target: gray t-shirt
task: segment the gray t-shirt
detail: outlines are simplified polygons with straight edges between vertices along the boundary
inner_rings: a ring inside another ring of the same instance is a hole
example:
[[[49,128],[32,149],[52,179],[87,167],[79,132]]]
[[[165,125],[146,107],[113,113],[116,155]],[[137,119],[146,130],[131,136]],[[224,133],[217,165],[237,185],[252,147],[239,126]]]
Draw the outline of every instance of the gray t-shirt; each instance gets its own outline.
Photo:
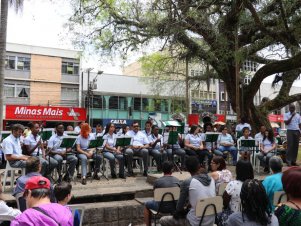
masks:
[[[244,220],[242,217],[242,213],[238,212],[231,214],[228,219],[226,223],[227,226],[242,226],[240,225],[249,226],[262,226],[262,225],[253,221],[250,221],[247,217],[245,213],[244,216]],[[276,216],[273,214],[272,213],[271,222],[271,223],[266,226],[279,226],[278,220]]]
[[[162,177],[157,179],[154,183],[153,187],[154,189],[159,188],[177,187],[180,187],[180,182],[176,177],[172,176],[164,176]]]

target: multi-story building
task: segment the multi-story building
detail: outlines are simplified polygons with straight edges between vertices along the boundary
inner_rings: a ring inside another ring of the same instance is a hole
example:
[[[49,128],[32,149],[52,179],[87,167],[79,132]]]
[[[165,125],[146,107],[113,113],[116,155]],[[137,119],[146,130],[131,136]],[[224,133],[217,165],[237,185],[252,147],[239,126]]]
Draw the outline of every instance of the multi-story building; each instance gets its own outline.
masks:
[[[7,43],[7,48],[5,65],[4,98],[5,105],[40,106],[51,106],[78,107],[79,105],[80,68],[80,52],[71,50],[34,46],[19,44]]]

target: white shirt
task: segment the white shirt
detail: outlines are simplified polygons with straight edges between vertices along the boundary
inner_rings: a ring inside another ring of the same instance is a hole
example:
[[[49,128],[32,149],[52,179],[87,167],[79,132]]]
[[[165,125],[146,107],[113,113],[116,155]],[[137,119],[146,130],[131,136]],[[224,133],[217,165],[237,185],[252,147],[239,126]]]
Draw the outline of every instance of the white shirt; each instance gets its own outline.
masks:
[[[149,141],[145,134],[143,132],[139,131],[136,134],[133,130],[126,132],[126,136],[129,136],[133,138],[132,141],[132,145],[135,146],[143,146],[150,143],[149,142]]]
[[[255,135],[255,139],[259,145],[260,142],[261,143],[262,143],[263,137],[263,136],[261,132],[260,132]]]
[[[286,125],[287,130],[299,130],[299,124],[301,124],[301,118],[299,114],[297,112],[293,117],[291,121],[288,125]],[[292,114],[290,113],[292,112],[288,112],[284,114],[284,121],[285,121],[289,120]]]
[[[41,144],[43,141],[40,136],[38,134],[35,139],[34,136],[32,133],[30,135],[26,137],[24,141],[24,145],[28,145],[30,149],[31,149],[36,146],[36,145],[40,140],[41,139]],[[42,149],[39,147],[37,147],[31,154],[31,156],[37,156],[39,150],[39,155],[42,155]]]
[[[230,134],[226,133],[226,135],[221,134],[218,136],[217,143],[219,147],[220,145],[220,143],[225,143],[234,145],[234,142],[232,136]]]
[[[188,143],[194,146],[194,147],[198,147],[200,146],[202,141],[202,137],[200,135],[196,134],[197,135],[191,134],[187,134],[185,138],[185,140],[187,140],[190,142]]]
[[[23,156],[20,141],[20,139],[13,136],[13,133],[6,138],[4,139],[2,145],[4,154],[12,154],[18,156]]]
[[[110,147],[114,147],[115,140],[117,136],[114,132],[112,135],[112,136],[108,133],[104,135],[103,138],[106,145],[107,143]]]
[[[151,133],[152,135],[151,130],[148,132],[145,130],[140,131],[146,135],[146,137],[147,137],[151,135]]]
[[[80,133],[81,129],[79,126],[76,126],[74,129],[75,134],[76,133]]]
[[[156,138],[154,134],[152,134],[148,136],[148,139],[150,143],[153,143],[158,139],[162,140],[158,142],[157,141],[156,147],[155,145],[154,149],[159,150],[162,146],[163,148],[163,136],[160,134],[158,134],[158,138],[157,136]]]
[[[48,142],[48,148],[50,148],[54,151],[57,151],[61,152],[65,150],[65,148],[60,148],[61,143],[62,143],[63,138],[69,137],[65,134],[61,135],[63,136],[57,136],[59,135],[55,134],[51,136]]]
[[[95,138],[103,136],[105,131],[100,132],[102,133],[95,133],[97,132],[93,133],[95,137]]]
[[[233,180],[235,181],[230,181],[227,185],[225,191],[231,196],[230,205],[230,209],[234,212],[240,212],[240,206],[241,202],[240,195],[241,189],[243,182],[242,182],[238,180]]]
[[[21,211],[17,209],[13,209],[12,207],[7,206],[7,204],[3,201],[1,199],[0,204],[0,216],[8,216],[15,217],[21,214]],[[0,221],[1,224],[3,222],[1,221]]]
[[[80,135],[78,136],[76,140],[76,144],[80,144],[80,148],[83,150],[84,150],[88,149],[90,141],[90,140],[94,140],[95,138],[94,134],[92,133],[89,134],[87,139],[83,137]]]
[[[245,127],[249,128],[250,132],[251,131],[251,127],[250,124],[246,123],[242,124],[242,123],[238,124],[236,126],[236,131],[242,131],[244,127],[245,129]]]

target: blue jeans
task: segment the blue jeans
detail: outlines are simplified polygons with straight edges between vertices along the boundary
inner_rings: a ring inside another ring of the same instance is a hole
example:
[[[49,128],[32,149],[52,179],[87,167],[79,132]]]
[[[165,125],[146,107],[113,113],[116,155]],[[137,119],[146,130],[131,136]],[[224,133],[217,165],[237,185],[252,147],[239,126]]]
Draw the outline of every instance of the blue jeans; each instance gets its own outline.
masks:
[[[148,163],[149,153],[148,149],[142,148],[144,149],[133,149],[129,148],[127,149],[126,149],[125,153],[127,160],[128,167],[128,171],[129,173],[133,172],[132,166],[133,156],[138,156],[143,158],[144,171],[147,171],[148,169]]]
[[[186,154],[185,150],[184,150],[180,148],[174,148],[174,154],[180,156],[181,162],[181,167],[185,166],[185,158]],[[167,150],[168,159],[171,161],[173,157],[172,154],[172,149],[167,149],[166,152]]]
[[[218,150],[223,153],[223,152],[227,151],[230,152],[231,156],[232,154],[233,164],[236,164],[237,160],[237,149],[233,146],[219,146]]]
[[[156,149],[150,149],[149,154],[154,158],[156,162],[157,168],[158,171],[162,170],[162,163],[167,160],[167,155],[166,151],[162,151],[162,153],[160,150]]]
[[[69,154],[65,157],[66,159],[66,160],[69,165],[68,170],[67,170],[70,177],[73,177],[74,172],[77,164],[78,160],[76,156],[71,154]],[[59,175],[61,175],[62,165],[62,163],[64,159],[64,157],[60,155],[57,154],[52,157],[57,161],[57,167]]]
[[[84,154],[78,154],[78,157],[81,162],[81,165],[82,177],[86,177],[87,173],[87,163],[88,159],[86,155]],[[94,153],[92,157],[93,160],[94,158],[95,163],[94,168],[95,166],[95,172],[98,172],[100,168],[102,158],[101,157],[101,156],[95,153]]]
[[[108,159],[110,163],[111,175],[115,175],[116,174],[115,171],[115,159],[117,159],[119,163],[119,175],[124,175],[124,157],[122,153],[118,154],[107,151],[104,151],[103,154],[104,158]]]

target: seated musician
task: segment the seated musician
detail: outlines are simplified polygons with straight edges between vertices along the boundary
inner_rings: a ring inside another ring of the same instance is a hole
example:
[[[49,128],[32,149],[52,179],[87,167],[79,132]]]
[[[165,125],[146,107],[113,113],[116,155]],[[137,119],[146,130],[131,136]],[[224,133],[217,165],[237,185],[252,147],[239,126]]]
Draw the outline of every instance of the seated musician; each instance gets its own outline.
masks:
[[[72,154],[72,148],[61,148],[60,146],[64,138],[68,137],[68,136],[64,134],[64,126],[62,123],[58,123],[55,128],[56,130],[56,134],[52,135],[50,138],[48,142],[48,147],[49,155],[51,155],[57,162],[57,166],[59,177],[58,183],[59,182],[63,179],[64,181],[69,182],[73,176],[78,160],[75,154]],[[62,178],[62,163],[65,158],[69,166],[66,173],[64,177]]]
[[[149,145],[149,141],[145,134],[139,130],[139,123],[135,121],[134,121],[132,125],[133,130],[128,131],[126,135],[131,137],[133,138],[132,142],[132,146],[129,148],[127,148],[125,153],[128,159],[128,171],[130,176],[133,176],[132,161],[134,155],[137,156],[142,157],[143,159],[144,171],[143,176],[147,176],[148,167],[148,163],[149,151],[148,152]]]
[[[168,160],[171,161],[173,160],[173,154],[174,154],[180,157],[181,167],[182,170],[185,170],[185,158],[186,154],[185,150],[181,148],[180,143],[182,140],[181,134],[179,132],[178,137],[178,139],[176,143],[177,144],[172,145],[168,144],[169,133],[169,129],[166,133],[167,133],[167,136],[164,136],[164,146],[166,147],[167,157],[168,155]],[[173,131],[177,131],[177,127],[171,127],[170,129]]]
[[[247,147],[241,146],[239,151],[242,157],[242,159],[250,161],[250,156],[252,151],[250,147]],[[244,127],[242,130],[243,136],[242,135],[239,139],[240,141],[243,140],[254,140],[250,135],[250,129],[248,127]]]
[[[76,141],[76,148],[78,153],[78,157],[81,162],[82,180],[82,184],[86,186],[87,167],[87,163],[88,159],[94,159],[95,161],[93,179],[100,180],[100,178],[98,175],[99,169],[100,171],[101,159],[101,155],[97,154],[95,148],[89,150],[89,146],[90,140],[94,140],[95,137],[93,133],[91,133],[91,128],[89,124],[84,122],[81,126],[81,129],[80,134],[78,137]]]
[[[107,123],[103,138],[105,140],[105,144],[103,152],[104,158],[108,159],[110,163],[111,174],[112,178],[117,178],[117,176],[115,170],[115,160],[117,159],[119,163],[119,178],[121,178],[125,179],[124,166],[124,157],[122,152],[120,146],[116,147],[114,145],[115,140],[117,136],[115,133],[115,125],[112,123]]]
[[[149,139],[151,149],[150,150],[149,154],[153,156],[156,162],[157,167],[157,171],[160,172],[162,171],[162,164],[167,158],[167,154],[165,150],[163,148],[163,138],[161,134],[159,134],[159,130],[158,126],[154,125],[153,125],[151,130],[151,134],[148,137],[148,141]]]
[[[24,148],[27,155],[33,156],[37,156],[40,160],[41,166],[42,166],[41,173],[44,176],[50,177],[50,175],[54,168],[57,167],[58,163],[56,160],[51,157],[48,156],[49,159],[46,158],[45,150],[44,148],[43,141],[40,135],[38,134],[40,130],[40,124],[36,122],[28,124],[31,131],[30,135],[27,136],[24,140]]]

